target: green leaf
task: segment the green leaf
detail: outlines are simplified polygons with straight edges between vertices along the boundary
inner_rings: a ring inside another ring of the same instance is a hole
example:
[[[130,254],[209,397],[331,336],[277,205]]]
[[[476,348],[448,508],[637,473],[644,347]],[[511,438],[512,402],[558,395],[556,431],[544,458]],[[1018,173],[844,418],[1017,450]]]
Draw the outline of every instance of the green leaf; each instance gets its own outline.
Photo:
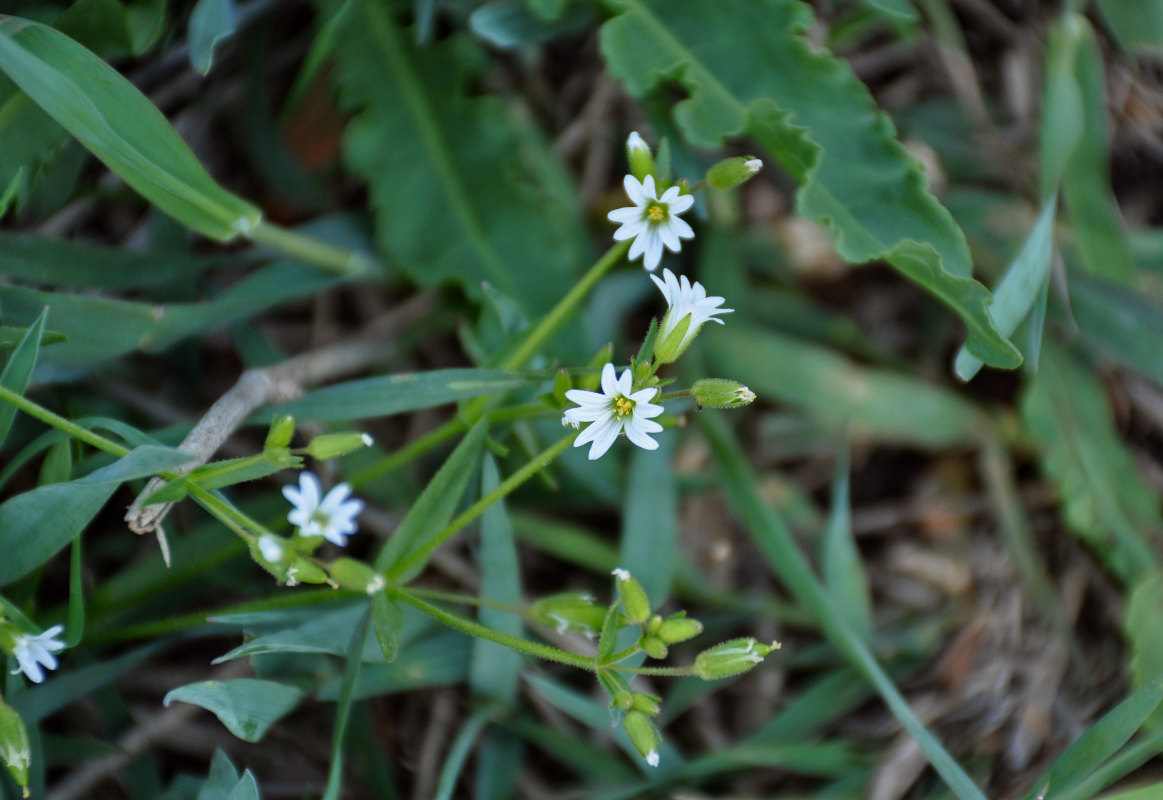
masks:
[[[883,369],[860,366],[829,349],[764,330],[734,323],[707,335],[705,345],[719,374],[737,376],[763,399],[784,401],[838,430],[850,424],[854,437],[906,442],[931,449],[975,443],[985,421],[970,403],[948,390],[913,377]]]
[[[1163,674],[1163,636],[1160,636],[1159,622],[1163,617],[1163,572],[1154,572],[1137,583],[1130,592],[1125,610],[1124,629],[1131,651],[1129,670],[1134,688],[1138,689],[1148,686],[1156,676]],[[1149,718],[1148,725],[1157,730],[1163,727],[1163,714],[1157,709]]]
[[[234,284],[215,299],[204,303],[153,304],[37,290],[16,286],[0,286],[0,304],[9,322],[31,321],[46,305],[51,307],[60,329],[69,339],[44,353],[40,363],[76,368],[88,368],[102,361],[140,350],[157,351],[198,332],[222,327],[249,317],[286,300],[311,295],[338,282],[307,266],[280,261],[268,265]]]
[[[572,3],[563,14],[548,17],[538,14],[535,7],[524,0],[501,0],[480,5],[469,17],[469,28],[474,34],[494,47],[509,49],[536,44],[574,31],[596,21],[597,17],[594,7],[588,3]]]
[[[1053,250],[1053,227],[1057,205],[1056,191],[1044,204],[1038,219],[1018,254],[1007,270],[1002,280],[994,292],[994,300],[988,312],[998,328],[1005,336],[1012,336],[1022,321],[1027,318],[1044,293],[1048,284]],[[954,368],[957,375],[963,382],[972,379],[984,364],[963,346],[957,355]],[[1037,364],[1038,354],[1034,353],[1031,360]]]
[[[0,349],[12,349],[21,342],[28,330],[26,327],[0,326]],[[44,346],[67,341],[69,337],[58,331],[46,330],[41,334],[40,345]]]
[[[132,0],[126,5],[116,0],[77,0],[58,16],[53,24],[54,28],[107,58],[142,55],[159,39],[166,26],[166,0],[146,0],[139,2]]]
[[[802,34],[813,22],[809,7],[797,0],[724,0],[712,4],[694,0],[609,0],[621,13],[602,27],[600,43],[610,71],[638,98],[660,90],[665,82],[676,78],[688,96],[674,107],[675,119],[693,146],[716,147],[726,139],[745,134],[756,140],[802,184],[797,194],[797,211],[832,229],[839,254],[852,263],[884,260],[960,314],[969,331],[968,349],[991,366],[1010,369],[1020,365],[1020,353],[995,327],[987,311],[992,295],[971,277],[972,263],[964,236],[947,211],[926,191],[922,169],[895,138],[894,128],[844,62],[812,46]],[[757,54],[755,58],[739,59],[740,52]]]
[[[27,574],[50,558],[80,534],[121,483],[131,479],[147,477],[189,462],[193,457],[186,453],[168,448],[147,445],[136,448],[119,460],[78,480],[39,487],[9,499],[0,506],[0,551],[5,555],[0,561],[0,587]]]
[[[394,661],[399,650],[403,620],[403,613],[401,605],[397,599],[388,596],[386,592],[379,592],[372,596],[372,622],[374,631],[386,662],[390,664]]]
[[[4,216],[10,204],[17,210],[24,207],[37,181],[51,165],[70,138],[68,132],[30,100],[28,96],[0,74],[0,139],[4,144],[0,151],[0,217]]]
[[[480,596],[482,600],[517,607],[522,603],[519,565],[512,526],[502,499],[484,511],[481,520],[481,541],[478,561],[481,577]],[[472,662],[470,670],[470,686],[474,692],[503,707],[511,707],[515,701],[522,662],[521,655],[508,647],[479,638],[474,640]],[[524,635],[521,616],[502,609],[483,606],[478,610],[478,622],[500,632],[517,637]],[[483,461],[480,495],[484,496],[496,489],[501,482],[495,460],[487,454]]]
[[[635,449],[631,456],[627,486],[623,506],[623,520],[619,566],[629,570],[642,586],[654,608],[661,606],[669,597],[677,563],[678,551],[678,497],[675,474],[671,465],[674,437],[663,438],[658,450],[653,452]]]
[[[467,679],[470,661],[471,643],[464,635],[453,631],[441,631],[403,647],[393,662],[388,664],[367,664],[362,668],[354,689],[354,698],[358,700],[430,687],[463,684]],[[339,695],[339,681],[334,681],[319,690],[318,698],[322,700],[335,700]]]
[[[916,9],[910,0],[864,0],[865,4],[898,21],[907,22],[918,22],[920,17]]]
[[[1070,308],[1082,339],[1105,358],[1135,370],[1158,384],[1163,384],[1163,306],[1149,295],[1132,288],[1075,272],[1069,275],[1069,292]]]
[[[8,358],[3,370],[0,374],[0,385],[18,395],[23,395],[29,384],[38,357],[40,345],[49,308],[45,307],[40,313],[35,322],[28,329],[17,346]],[[6,402],[0,402],[0,446],[4,441],[16,416],[16,407]]]
[[[376,570],[385,573],[389,581],[403,583],[415,576],[424,567],[423,563],[406,565],[409,555],[419,551],[450,522],[470,479],[478,464],[487,429],[487,420],[480,420],[473,426],[425,488],[381,551],[375,563]]]
[[[1146,685],[1125,699],[1071,744],[1054,763],[1044,778],[1037,783],[1035,789],[1026,795],[1026,800],[1035,797],[1044,787],[1045,793],[1039,796],[1051,800],[1062,795],[1097,769],[1126,744],[1163,700],[1163,675],[1157,675]]]
[[[345,421],[381,417],[454,402],[486,394],[499,393],[526,386],[544,379],[540,374],[485,369],[454,368],[418,373],[407,373],[372,377],[334,385],[310,392],[293,401],[271,407],[270,411],[265,410],[258,416],[264,423],[270,419],[270,414],[291,414],[299,421]]]
[[[1098,554],[1112,571],[1125,581],[1133,582],[1159,565],[1152,546],[1163,525],[1158,495],[1140,474],[1132,456],[1115,429],[1104,389],[1098,379],[1067,351],[1047,341],[1038,373],[1027,387],[1020,403],[1021,419],[1040,449],[1042,469],[1058,488],[1067,527]]]
[[[218,43],[235,32],[234,4],[232,0],[199,0],[191,12],[188,31],[190,64],[193,68],[204,76],[209,73],[212,65],[214,50]]]
[[[1102,17],[1110,31],[1123,49],[1132,53],[1141,52],[1159,52],[1163,47],[1163,3],[1158,0],[1098,0],[1097,5]]]
[[[198,795],[197,800],[226,800],[239,781],[239,774],[227,755],[220,749],[216,749],[212,758],[209,775]]]
[[[29,780],[29,768],[31,761],[31,748],[26,727],[20,716],[0,698],[0,760],[20,787],[27,787]]]
[[[361,670],[362,662],[361,656],[365,649],[370,618],[370,604],[363,607],[359,621],[351,632],[345,655],[345,663],[337,700],[335,719],[332,735],[331,760],[326,787],[322,796],[324,800],[337,800],[341,797],[344,759],[344,740],[354,696],[355,685]]]
[[[351,633],[364,611],[363,603],[324,613],[314,613],[301,624],[254,636],[241,645],[214,659],[213,665],[240,658],[246,658],[265,653],[311,653],[344,656],[351,638]]]
[[[823,580],[834,605],[847,620],[853,630],[867,641],[871,639],[873,627],[870,589],[853,535],[849,499],[849,451],[846,441],[837,456],[833,478],[831,512],[821,540],[821,563]]]
[[[455,34],[418,51],[393,21],[383,3],[357,2],[347,16],[335,56],[339,65],[340,97],[346,109],[356,114],[345,132],[344,153],[350,167],[369,181],[379,247],[408,277],[425,286],[455,282],[476,295],[483,280],[517,300],[527,313],[546,309],[560,297],[579,264],[586,263],[586,247],[574,188],[567,174],[532,126],[517,120],[507,106],[495,97],[481,96],[470,90],[485,64],[485,52],[467,36]]]
[[[252,679],[237,679],[225,681],[206,681],[189,684],[170,691],[164,696],[163,705],[168,707],[174,700],[199,706],[213,712],[231,733],[244,741],[257,742],[276,721],[296,708],[305,695],[300,689],[271,681]]]
[[[449,800],[453,797],[464,766],[478,739],[489,722],[488,712],[484,709],[478,709],[465,721],[456,737],[450,745],[441,770],[434,800]]]
[[[43,109],[146,199],[190,228],[223,242],[251,230],[261,220],[260,210],[217,185],[164,117],[138,89],[89,50],[52,28],[12,16],[0,15],[0,69]]]

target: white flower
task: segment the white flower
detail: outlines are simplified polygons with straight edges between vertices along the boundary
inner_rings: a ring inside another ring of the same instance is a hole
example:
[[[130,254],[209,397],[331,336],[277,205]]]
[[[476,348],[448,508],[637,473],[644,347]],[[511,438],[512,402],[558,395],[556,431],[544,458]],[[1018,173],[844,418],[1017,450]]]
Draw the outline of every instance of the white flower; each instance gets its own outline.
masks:
[[[56,639],[63,631],[63,626],[56,625],[35,636],[21,632],[15,637],[12,647],[12,656],[18,660],[19,668],[11,673],[23,672],[33,683],[41,683],[44,679],[44,669],[56,669],[59,661],[54,654],[66,648],[65,642]]]
[[[655,275],[650,276],[665,297],[669,307],[657,339],[660,344],[666,342],[669,335],[677,328],[684,318],[690,316],[690,322],[680,342],[666,349],[674,351],[674,358],[681,354],[695,337],[703,324],[711,320],[724,325],[724,320],[715,318],[717,314],[733,313],[733,309],[720,307],[726,300],[721,296],[708,296],[704,287],[696,281],[692,285],[686,276],[677,277],[668,269],[664,269],[662,281]]]
[[[299,534],[305,537],[320,535],[337,545],[344,546],[347,542],[346,537],[359,529],[355,519],[363,510],[365,504],[359,499],[348,499],[352,487],[346,483],[340,483],[322,497],[322,484],[312,472],[304,470],[300,473],[299,486],[288,485],[283,487],[282,493],[294,507],[288,514],[288,521],[299,528]]]
[[[664,246],[676,254],[681,248],[680,239],[691,239],[695,234],[688,224],[677,216],[688,210],[695,203],[692,195],[680,195],[680,187],[672,186],[658,198],[653,175],[647,175],[641,183],[632,174],[624,177],[624,188],[633,206],[617,209],[608,214],[608,220],[622,224],[614,233],[614,240],[619,241],[635,238],[628,255],[630,261],[644,254],[643,267],[652,272],[660,263]]]
[[[664,412],[663,406],[649,402],[658,391],[654,386],[634,392],[631,372],[628,368],[618,378],[613,363],[606,363],[601,374],[602,393],[573,389],[566,392],[566,398],[579,406],[566,410],[562,424],[578,425],[582,423],[591,423],[575,440],[574,447],[592,442],[588,456],[591,461],[599,458],[609,449],[619,434],[624,432],[632,442],[643,449],[652,450],[658,448],[658,443],[648,435],[663,430],[662,425],[651,420]]]

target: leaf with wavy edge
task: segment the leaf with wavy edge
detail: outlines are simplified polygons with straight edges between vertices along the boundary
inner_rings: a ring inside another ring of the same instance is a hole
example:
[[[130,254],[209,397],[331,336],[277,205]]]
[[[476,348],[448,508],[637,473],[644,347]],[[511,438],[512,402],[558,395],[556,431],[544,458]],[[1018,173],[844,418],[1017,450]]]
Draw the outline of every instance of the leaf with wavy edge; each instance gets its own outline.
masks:
[[[811,9],[795,0],[606,0],[620,14],[602,26],[601,44],[610,72],[639,97],[670,80],[677,80],[690,94],[675,107],[675,117],[692,145],[717,147],[725,138],[748,134],[768,150],[802,185],[797,195],[798,212],[831,228],[840,254],[852,264],[884,260],[953,309],[968,326],[968,349],[990,366],[1011,369],[1022,363],[1019,351],[996,327],[987,312],[993,295],[974,278],[966,239],[948,212],[927,191],[923,170],[896,139],[894,126],[846,64],[825,52],[815,51],[801,33],[812,24]]]

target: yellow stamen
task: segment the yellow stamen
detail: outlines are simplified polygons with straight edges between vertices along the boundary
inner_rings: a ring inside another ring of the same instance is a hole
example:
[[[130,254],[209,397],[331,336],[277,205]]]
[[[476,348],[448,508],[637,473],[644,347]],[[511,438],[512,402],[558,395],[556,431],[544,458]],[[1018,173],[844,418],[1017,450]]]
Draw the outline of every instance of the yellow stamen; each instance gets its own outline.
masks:
[[[618,396],[615,401],[615,413],[617,418],[621,419],[626,416],[632,414],[635,402],[624,396]]]
[[[664,205],[658,204],[651,204],[647,211],[647,215],[650,221],[654,223],[660,223],[664,221],[667,215],[667,209]]]

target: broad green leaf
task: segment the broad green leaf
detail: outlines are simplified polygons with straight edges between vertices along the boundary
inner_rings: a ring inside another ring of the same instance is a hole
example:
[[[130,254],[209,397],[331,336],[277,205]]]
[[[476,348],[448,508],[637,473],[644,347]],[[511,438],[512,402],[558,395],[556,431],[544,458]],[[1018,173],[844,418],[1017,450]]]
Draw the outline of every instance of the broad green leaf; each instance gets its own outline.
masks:
[[[662,438],[658,451],[646,451],[635,448],[631,456],[627,485],[623,506],[623,518],[619,566],[629,570],[642,586],[651,602],[652,607],[658,608],[669,598],[678,558],[678,496],[674,471],[671,465],[674,443],[673,437]]]
[[[849,451],[846,441],[837,456],[833,475],[831,512],[821,540],[821,567],[824,584],[835,606],[846,619],[853,630],[867,641],[871,639],[873,627],[870,590],[853,534],[849,497]]]
[[[1097,553],[1107,566],[1125,581],[1132,582],[1159,566],[1153,550],[1159,533],[1163,528],[1159,497],[1140,474],[1132,456],[1114,428],[1111,410],[1100,381],[1070,353],[1048,341],[1044,347],[1039,371],[1027,387],[1020,403],[1021,419],[1040,449],[1042,469],[1057,487],[1063,506],[1063,518],[1068,528]]]
[[[520,571],[513,531],[504,500],[500,500],[485,511],[481,519],[479,564],[481,579],[480,595],[483,600],[513,606],[520,606],[522,602]],[[474,639],[469,683],[474,692],[503,707],[510,707],[515,702],[522,661],[521,655],[508,647],[481,639]],[[482,606],[478,612],[478,622],[495,630],[517,637],[523,636],[523,624],[519,615],[501,609]],[[487,454],[483,462],[481,484],[481,497],[495,490],[501,481],[495,460]]]
[[[345,107],[356,114],[345,133],[344,152],[349,167],[369,181],[379,248],[414,281],[427,286],[455,282],[476,295],[483,280],[519,301],[526,312],[545,310],[563,294],[578,266],[586,261],[584,236],[573,183],[532,126],[518,121],[500,100],[469,92],[484,63],[484,51],[466,35],[454,35],[418,50],[395,24],[383,3],[359,2],[347,13],[335,57],[338,62],[340,97]],[[319,0],[330,8],[333,0]]]
[[[166,0],[145,0],[141,3],[130,0],[125,4],[116,0],[77,0],[54,21],[53,27],[83,45],[107,58],[142,55],[155,43],[165,30],[166,18]]]
[[[266,653],[311,653],[343,656],[346,652],[354,628],[364,613],[364,604],[361,603],[326,613],[314,613],[302,624],[255,636],[227,653],[214,659],[212,663],[217,664],[231,660]]]
[[[1022,321],[1026,319],[1044,294],[1048,283],[1053,250],[1053,231],[1057,202],[1056,191],[1044,204],[1038,219],[1018,254],[994,292],[994,300],[990,307],[989,312],[998,329],[1006,336],[1012,336]],[[954,367],[956,375],[963,381],[971,380],[984,364],[963,346],[957,355]],[[1035,364],[1039,361],[1036,353],[1031,357]]]
[[[395,660],[387,664],[364,664],[355,684],[354,695],[355,700],[411,691],[427,687],[457,685],[467,681],[472,646],[467,636],[454,631],[440,631],[401,648]],[[334,700],[338,698],[340,685],[338,680],[325,685],[317,694],[320,700]]]
[[[216,749],[212,758],[209,774],[206,781],[198,795],[197,800],[226,800],[237,784],[240,778],[236,768],[225,753],[220,749]]]
[[[336,284],[337,280],[309,267],[288,262],[276,262],[266,266],[234,284],[215,299],[204,303],[150,304],[85,295],[45,292],[19,286],[0,286],[0,305],[5,311],[6,321],[17,323],[29,322],[47,305],[54,310],[54,322],[59,319],[59,329],[70,339],[46,351],[40,363],[70,368],[89,368],[100,362],[139,350],[158,351],[178,341],[201,331],[218,328],[248,317],[286,300],[309,295]]]
[[[121,483],[131,479],[148,477],[163,471],[173,469],[191,460],[192,456],[177,450],[148,445],[136,448],[119,460],[82,478],[70,482],[39,487],[9,499],[0,506],[0,551],[5,555],[0,561],[0,587],[27,574],[50,558],[80,534]]]
[[[23,395],[29,384],[38,357],[40,345],[49,309],[45,307],[40,313],[36,320],[28,329],[17,346],[9,356],[0,375],[0,385],[18,395]],[[16,416],[16,407],[0,400],[0,446],[4,441]]]
[[[471,477],[477,468],[487,429],[487,420],[479,420],[465,436],[425,488],[380,552],[375,563],[376,570],[384,573],[390,581],[404,583],[416,575],[425,566],[422,562],[408,563],[409,557],[418,552],[450,522]]]
[[[1064,200],[1069,211],[1082,261],[1090,271],[1107,279],[1130,283],[1135,277],[1129,242],[1110,183],[1110,136],[1106,119],[1105,80],[1101,53],[1093,30],[1087,20],[1078,14],[1066,13],[1052,31],[1047,52],[1045,110],[1042,123],[1043,173],[1041,180],[1043,196],[1048,197],[1056,188],[1060,177]]]
[[[207,75],[211,69],[215,47],[223,40],[235,32],[234,0],[198,0],[190,14],[188,34],[190,60],[191,66],[203,76]]]
[[[1123,625],[1131,652],[1129,667],[1133,686],[1138,689],[1149,685],[1152,679],[1163,673],[1163,638],[1160,634],[1159,622],[1163,617],[1163,573],[1155,571],[1132,587],[1127,602]],[[1158,709],[1150,716],[1148,724],[1158,730],[1163,724],[1163,714]]]
[[[1069,277],[1070,308],[1082,339],[1105,358],[1135,370],[1159,385],[1163,385],[1163,305],[1148,295],[1125,286],[1074,272]]]
[[[1097,6],[1108,29],[1123,49],[1133,54],[1137,52],[1158,53],[1163,47],[1163,4],[1158,0],[1098,0]]]
[[[799,604],[813,616],[829,640],[878,692],[896,718],[916,742],[936,771],[961,800],[984,800],[984,796],[971,779],[914,714],[905,699],[871,652],[868,646],[851,627],[812,572],[811,567],[799,549],[785,521],[759,494],[757,480],[748,465],[743,451],[720,416],[705,414],[698,418],[720,471],[729,500],[774,573],[779,577]]]
[[[168,706],[175,701],[190,703],[211,711],[233,735],[247,742],[257,742],[276,721],[296,708],[305,695],[300,689],[271,681],[252,679],[235,679],[226,681],[207,681],[189,684],[170,691],[164,696],[163,705]]]
[[[265,410],[258,415],[264,422],[270,419],[270,414],[290,414],[300,421],[344,421],[375,418],[451,403],[486,394],[499,393],[522,387],[543,379],[541,374],[485,369],[453,368],[426,372],[378,376],[334,385],[310,392],[293,401],[271,407],[271,411]]]
[[[1106,714],[1070,745],[1058,758],[1045,776],[1024,799],[1029,800],[1036,796],[1050,800],[1063,795],[1072,787],[1100,767],[1126,744],[1163,700],[1163,675],[1157,675],[1146,685],[1135,692]]]
[[[165,118],[139,90],[93,53],[55,29],[9,15],[0,15],[0,69],[46,112],[151,203],[189,227],[213,239],[225,241],[252,230],[261,220],[260,210],[216,184]]]
[[[995,327],[987,311],[992,295],[972,277],[972,262],[963,234],[947,211],[926,191],[922,169],[895,138],[893,126],[844,62],[811,45],[802,33],[814,22],[808,6],[795,0],[725,0],[711,4],[695,0],[609,0],[621,13],[601,27],[601,44],[610,72],[640,98],[659,91],[667,80],[678,80],[688,96],[673,109],[679,125],[692,145],[711,148],[744,133],[757,141],[802,184],[797,194],[797,211],[833,230],[839,254],[852,263],[885,260],[958,313],[969,330],[969,350],[991,366],[1012,369],[1021,363],[1020,353]],[[740,51],[754,56],[740,59]]]
[[[228,257],[196,255],[181,251],[139,252],[87,242],[50,238],[24,233],[0,232],[0,272],[9,278],[48,287],[93,288],[111,291],[122,289],[149,289],[163,286],[194,275],[213,266],[226,265],[235,260]]]
[[[904,442],[934,449],[976,442],[985,420],[971,404],[950,391],[917,378],[883,369],[861,366],[826,348],[764,330],[734,323],[706,334],[705,346],[718,373],[740,378],[762,398],[789,403],[837,430],[851,424],[853,437]]]

